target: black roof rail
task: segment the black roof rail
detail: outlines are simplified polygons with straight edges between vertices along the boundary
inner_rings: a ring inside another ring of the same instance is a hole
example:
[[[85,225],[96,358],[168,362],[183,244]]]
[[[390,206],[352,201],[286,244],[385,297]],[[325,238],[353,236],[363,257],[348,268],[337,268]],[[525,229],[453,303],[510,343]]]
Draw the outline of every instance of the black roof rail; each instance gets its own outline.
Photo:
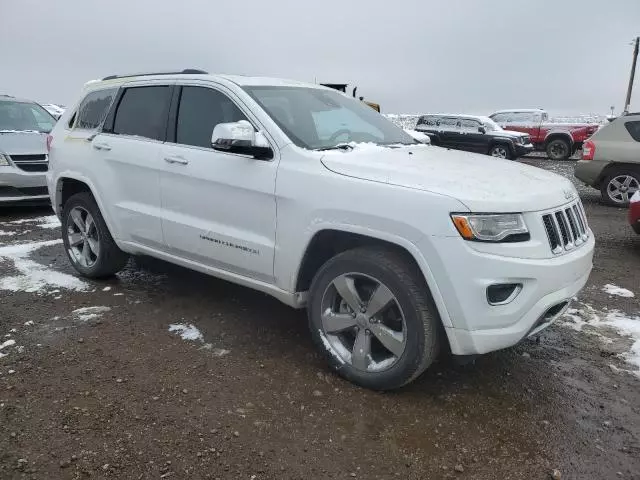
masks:
[[[0,94],[1,97],[14,98],[16,98],[12,95],[4,94]]]
[[[188,68],[181,71],[175,71],[153,72],[148,72],[131,74],[123,75],[110,75],[103,78],[102,77],[102,81],[115,79],[120,78],[124,78],[140,76],[166,75],[181,74],[208,74],[208,72],[203,70],[199,69]]]

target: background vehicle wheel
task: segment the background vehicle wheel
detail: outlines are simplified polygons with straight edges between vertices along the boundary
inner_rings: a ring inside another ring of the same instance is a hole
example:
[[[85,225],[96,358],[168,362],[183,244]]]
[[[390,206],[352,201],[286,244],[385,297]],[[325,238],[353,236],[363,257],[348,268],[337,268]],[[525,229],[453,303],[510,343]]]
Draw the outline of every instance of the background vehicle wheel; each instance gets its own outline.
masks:
[[[389,390],[403,386],[418,377],[435,359],[439,351],[440,320],[429,291],[419,269],[403,255],[390,249],[366,247],[347,251],[336,256],[322,266],[311,284],[308,311],[311,334],[316,344],[327,356],[331,366],[347,379],[361,386],[377,390]]]
[[[504,144],[496,144],[491,147],[488,153],[491,156],[499,158],[508,159],[512,159],[512,156],[510,152],[510,148]]]
[[[603,181],[600,189],[601,193],[602,201],[608,205],[620,207],[625,207],[629,205],[630,199],[636,191],[640,190],[640,172],[625,170],[615,170],[607,175]]]
[[[87,192],[81,192],[70,197],[63,207],[62,216],[62,234],[65,250],[72,265],[81,275],[91,278],[99,278],[111,276],[121,270],[127,264],[128,256],[117,247],[106,225],[93,196]]]
[[[552,160],[565,160],[569,158],[571,154],[571,148],[569,142],[565,140],[561,139],[555,139],[547,144],[546,149],[547,156]]]

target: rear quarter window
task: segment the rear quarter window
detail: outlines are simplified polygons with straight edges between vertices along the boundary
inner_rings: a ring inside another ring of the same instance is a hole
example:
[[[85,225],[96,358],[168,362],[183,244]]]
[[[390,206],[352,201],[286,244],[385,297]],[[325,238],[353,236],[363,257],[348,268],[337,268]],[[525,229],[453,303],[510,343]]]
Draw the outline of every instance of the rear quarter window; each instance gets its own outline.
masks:
[[[68,126],[72,128],[92,130],[99,128],[105,119],[118,90],[116,89],[106,89],[89,93],[82,101],[77,111],[73,115],[70,120]]]
[[[635,141],[640,142],[640,121],[631,121],[625,123],[625,127],[631,136]]]

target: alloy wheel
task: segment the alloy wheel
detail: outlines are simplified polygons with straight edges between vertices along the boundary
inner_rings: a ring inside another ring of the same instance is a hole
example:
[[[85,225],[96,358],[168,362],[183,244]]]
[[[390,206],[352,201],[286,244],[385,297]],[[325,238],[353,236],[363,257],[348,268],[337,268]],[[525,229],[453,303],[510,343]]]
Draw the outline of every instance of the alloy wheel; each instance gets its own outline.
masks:
[[[627,204],[636,191],[640,190],[640,183],[634,176],[623,174],[615,177],[610,180],[607,186],[607,193],[609,197],[613,202],[621,204]]]
[[[97,261],[100,251],[100,240],[98,231],[93,216],[83,207],[77,206],[70,210],[67,225],[67,236],[70,255],[78,264],[86,268],[92,267]]]
[[[376,372],[386,370],[394,365],[403,355],[406,345],[406,321],[397,299],[387,286],[373,277],[359,273],[346,273],[335,278],[326,288],[322,298],[321,309],[322,333],[329,343],[328,348],[344,362],[359,370],[367,372]]]
[[[505,159],[508,157],[508,153],[506,147],[501,146],[497,146],[492,148],[491,152],[491,156]]]

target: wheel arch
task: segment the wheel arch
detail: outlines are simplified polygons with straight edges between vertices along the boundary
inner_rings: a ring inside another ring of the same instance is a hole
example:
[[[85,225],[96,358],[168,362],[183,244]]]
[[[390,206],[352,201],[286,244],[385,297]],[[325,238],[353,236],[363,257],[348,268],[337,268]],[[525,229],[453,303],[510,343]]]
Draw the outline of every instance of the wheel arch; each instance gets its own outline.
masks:
[[[95,186],[91,180],[81,175],[73,173],[62,173],[57,179],[55,185],[55,196],[52,205],[56,214],[61,218],[63,205],[71,195],[84,191],[88,192],[92,195],[96,202],[109,231],[113,236],[114,231],[112,222],[107,209],[105,209],[100,197],[97,193]]]
[[[507,147],[509,151],[512,156],[515,156],[515,148],[513,142],[507,139],[499,139],[497,138],[490,141],[489,144],[487,151],[487,154],[490,153],[493,148],[498,145],[503,145]]]
[[[573,137],[570,132],[566,131],[551,131],[546,134],[544,141],[544,148],[546,149],[549,143],[554,140],[559,139],[567,141],[569,145],[570,150],[573,146],[574,141]]]
[[[617,171],[621,173],[626,171],[630,171],[634,172],[640,176],[640,163],[613,162],[605,166],[601,171],[595,183],[594,188],[600,189],[604,180],[611,174]]]
[[[406,239],[382,232],[372,231],[360,232],[355,229],[325,228],[315,232],[309,239],[294,279],[295,291],[300,292],[307,291],[315,274],[324,263],[337,254],[350,249],[365,246],[383,246],[397,251],[404,255],[409,261],[415,265],[425,281],[425,286],[429,289],[442,323],[443,327],[453,327],[452,323],[442,295],[439,289],[434,275],[426,259],[415,244]]]

